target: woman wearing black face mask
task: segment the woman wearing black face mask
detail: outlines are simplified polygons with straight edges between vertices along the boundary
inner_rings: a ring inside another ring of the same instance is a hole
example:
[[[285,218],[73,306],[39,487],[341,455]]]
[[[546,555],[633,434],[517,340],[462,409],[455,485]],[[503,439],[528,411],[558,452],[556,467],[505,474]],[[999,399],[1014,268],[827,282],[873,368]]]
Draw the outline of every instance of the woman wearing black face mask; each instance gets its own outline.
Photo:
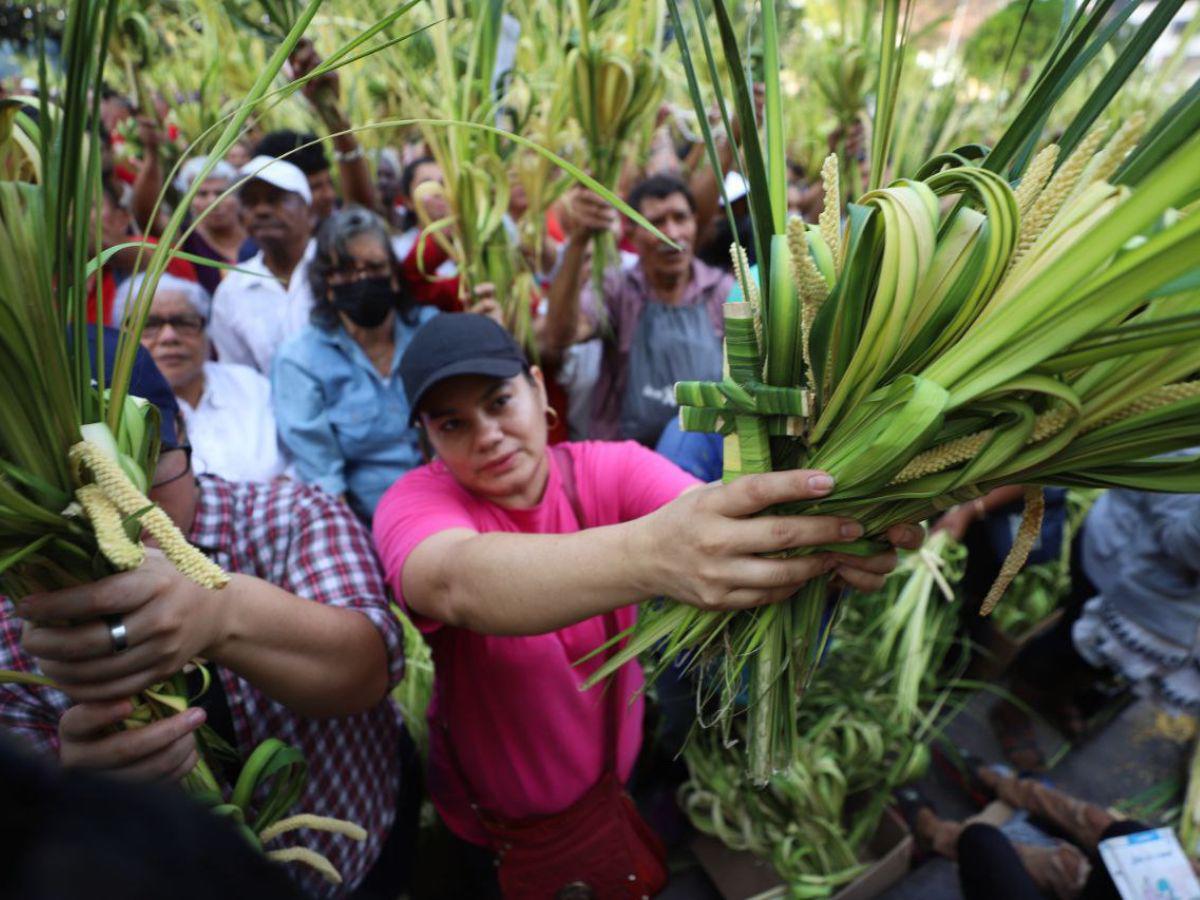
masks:
[[[433,308],[412,306],[404,292],[385,223],[377,215],[358,206],[332,213],[318,232],[316,252],[309,268],[314,304],[309,325],[276,352],[272,376],[275,413],[281,439],[291,455],[299,478],[345,498],[359,516],[369,523],[379,497],[400,475],[423,462],[415,430],[409,426],[409,410],[397,371],[399,360],[417,327],[437,313]]]

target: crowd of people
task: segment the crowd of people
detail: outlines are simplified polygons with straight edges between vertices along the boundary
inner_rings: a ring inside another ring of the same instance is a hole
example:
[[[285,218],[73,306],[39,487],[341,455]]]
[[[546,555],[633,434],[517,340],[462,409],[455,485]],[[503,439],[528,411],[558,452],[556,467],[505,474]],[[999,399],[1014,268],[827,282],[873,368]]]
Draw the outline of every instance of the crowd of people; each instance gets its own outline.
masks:
[[[638,602],[665,595],[705,609],[738,609],[784,600],[808,579],[835,571],[847,587],[874,591],[895,564],[895,552],[862,558],[830,551],[780,558],[781,549],[835,546],[862,536],[852,519],[759,515],[777,503],[819,498],[834,488],[822,471],[775,472],[720,485],[721,438],[678,430],[673,384],[722,377],[723,307],[735,290],[726,202],[739,229],[747,229],[744,182],[669,144],[626,172],[622,196],[674,245],[627,220],[597,194],[575,187],[536,225],[543,255],[529,344],[518,344],[491,285],[465,286],[441,242],[422,239],[415,192],[445,175],[419,142],[368,155],[335,104],[319,106],[334,158],[316,135],[278,132],[250,136],[206,172],[189,209],[194,225],[148,299],[134,248],[112,255],[94,279],[94,323],[107,342],[138,304],[149,301],[134,392],[159,407],[163,448],[149,493],[193,543],[234,577],[219,593],[192,584],[153,550],[142,568],[75,589],[21,598],[0,608],[0,668],[44,673],[62,690],[15,684],[0,688],[0,726],[68,767],[174,782],[197,763],[196,732],[206,728],[243,753],[273,735],[305,753],[309,779],[297,808],[362,824],[367,841],[313,831],[304,838],[342,873],[340,888],[301,873],[297,884],[312,895],[396,898],[413,879],[418,806],[426,793],[455,841],[464,896],[646,896],[666,883],[661,843],[624,793],[644,745],[643,672],[630,662],[606,689],[580,690],[605,656],[580,661],[633,623]],[[1077,607],[1080,671],[1165,655],[1179,663],[1153,682],[1184,710],[1200,704],[1200,685],[1175,637],[1200,617],[1182,587],[1196,576],[1197,506],[1117,494],[1104,502],[1162,518],[1154,545],[1138,548],[1102,523],[1134,520],[1115,508],[1088,530],[1087,573],[1105,570],[1151,591],[1122,553],[1169,560],[1174,579],[1144,604],[1094,589]],[[102,250],[156,238],[164,223],[162,135],[151,119],[140,119],[140,157],[115,163],[108,143],[97,221]],[[431,646],[436,675],[424,772],[390,692],[405,676],[404,633],[393,604],[411,619]],[[184,714],[120,731],[130,697],[198,659],[205,659],[213,681]],[[998,495],[953,511],[940,523],[961,538],[1013,499]],[[597,280],[590,272],[592,237],[609,232],[622,251]],[[102,102],[106,140],[134,110],[116,93]],[[812,186],[795,171],[794,211],[814,219]],[[926,820],[930,841],[970,854],[972,832],[945,836]],[[917,522],[888,532],[895,548],[917,548],[925,532]],[[180,169],[176,190],[192,188],[206,161],[194,158]],[[293,59],[298,75],[318,64],[309,44]],[[559,893],[579,881],[593,893]]]

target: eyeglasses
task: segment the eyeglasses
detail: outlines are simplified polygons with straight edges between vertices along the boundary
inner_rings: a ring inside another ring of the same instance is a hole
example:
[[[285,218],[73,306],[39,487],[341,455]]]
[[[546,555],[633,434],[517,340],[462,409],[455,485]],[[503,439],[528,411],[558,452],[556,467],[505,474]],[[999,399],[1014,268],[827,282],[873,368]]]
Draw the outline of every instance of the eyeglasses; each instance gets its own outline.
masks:
[[[390,262],[385,261],[353,266],[355,267],[331,271],[326,278],[330,285],[340,285],[353,283],[364,279],[379,278],[385,278],[393,274]]]
[[[152,314],[147,317],[143,330],[143,336],[153,338],[157,337],[163,327],[169,325],[179,336],[192,337],[197,336],[203,331],[204,321],[199,315],[156,316]]]
[[[151,488],[159,488],[176,481],[185,476],[191,469],[192,448],[190,444],[185,444],[178,447],[165,449],[160,452],[155,474],[158,478],[152,483]]]

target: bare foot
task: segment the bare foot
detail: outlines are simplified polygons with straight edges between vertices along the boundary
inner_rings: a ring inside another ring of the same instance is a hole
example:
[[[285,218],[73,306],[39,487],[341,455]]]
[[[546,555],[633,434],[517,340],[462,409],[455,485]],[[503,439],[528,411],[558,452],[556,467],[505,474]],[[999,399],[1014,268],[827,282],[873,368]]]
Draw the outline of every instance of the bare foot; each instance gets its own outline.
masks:
[[[1084,854],[1077,848],[1064,842],[1052,847],[1046,847],[1018,844],[1014,845],[1023,864],[1038,888],[1045,892],[1050,892],[1060,900],[1072,900],[1080,894],[1090,872],[1090,864]]]
[[[958,839],[964,827],[961,823],[941,819],[927,806],[917,813],[915,821],[915,836],[919,845],[951,860],[956,860]]]

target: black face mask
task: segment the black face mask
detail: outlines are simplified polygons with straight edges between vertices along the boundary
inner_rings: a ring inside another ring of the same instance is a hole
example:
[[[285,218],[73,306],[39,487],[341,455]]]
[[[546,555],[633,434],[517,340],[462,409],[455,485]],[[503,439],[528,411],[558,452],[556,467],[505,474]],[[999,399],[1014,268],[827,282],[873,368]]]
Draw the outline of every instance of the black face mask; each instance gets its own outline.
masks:
[[[395,294],[390,277],[379,277],[359,280],[351,283],[331,286],[333,307],[345,315],[355,324],[365,328],[372,328],[381,324],[395,305]]]

